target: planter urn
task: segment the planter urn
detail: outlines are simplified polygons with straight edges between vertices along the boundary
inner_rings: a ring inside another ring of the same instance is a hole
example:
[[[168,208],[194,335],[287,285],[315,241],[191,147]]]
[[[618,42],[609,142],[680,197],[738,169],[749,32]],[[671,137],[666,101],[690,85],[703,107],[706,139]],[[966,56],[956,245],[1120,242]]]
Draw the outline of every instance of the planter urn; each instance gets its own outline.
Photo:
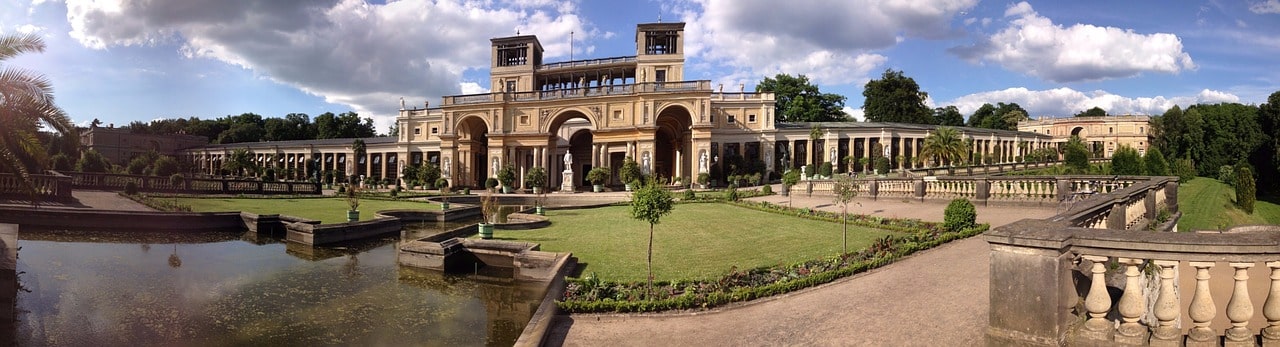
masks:
[[[494,224],[490,223],[478,223],[478,230],[479,236],[483,239],[492,239],[493,235],[494,228]]]
[[[594,192],[598,193],[603,191],[603,185],[599,184],[594,184],[593,187],[593,192]]]
[[[355,222],[359,220],[360,218],[360,212],[357,210],[351,210],[347,211],[347,222]]]

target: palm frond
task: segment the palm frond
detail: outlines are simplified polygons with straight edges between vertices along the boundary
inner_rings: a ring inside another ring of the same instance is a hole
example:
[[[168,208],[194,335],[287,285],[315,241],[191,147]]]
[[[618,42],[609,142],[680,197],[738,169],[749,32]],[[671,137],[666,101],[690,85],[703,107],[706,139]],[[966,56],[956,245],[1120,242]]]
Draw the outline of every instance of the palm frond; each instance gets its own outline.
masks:
[[[23,53],[34,52],[43,52],[45,45],[42,38],[37,35],[27,34],[21,35],[0,35],[0,61],[6,60]]]

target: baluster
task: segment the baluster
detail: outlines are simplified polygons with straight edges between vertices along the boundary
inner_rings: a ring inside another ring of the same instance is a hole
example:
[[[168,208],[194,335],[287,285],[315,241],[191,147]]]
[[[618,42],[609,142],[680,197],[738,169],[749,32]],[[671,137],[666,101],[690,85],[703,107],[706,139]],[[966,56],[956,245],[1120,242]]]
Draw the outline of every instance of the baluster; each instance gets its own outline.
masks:
[[[1086,297],[1085,306],[1089,317],[1085,324],[1086,333],[1095,339],[1102,340],[1110,340],[1113,324],[1105,318],[1111,306],[1111,300],[1105,285],[1105,275],[1106,269],[1104,263],[1109,259],[1104,256],[1086,256],[1080,257],[1091,262],[1091,283],[1089,292]]]
[[[1152,345],[1160,344],[1177,346],[1181,342],[1181,330],[1174,326],[1180,315],[1180,302],[1174,287],[1174,275],[1179,261],[1157,260],[1153,263],[1160,267],[1160,287],[1156,305],[1153,313],[1158,323],[1153,332],[1151,340]]]
[[[1235,270],[1234,279],[1234,290],[1227,307],[1226,314],[1230,320],[1232,327],[1227,329],[1225,333],[1227,345],[1253,345],[1254,336],[1247,326],[1254,313],[1247,286],[1248,275],[1247,270],[1255,265],[1253,263],[1228,263]]]
[[[1141,272],[1139,268],[1143,261],[1142,259],[1126,258],[1118,258],[1119,262],[1125,265],[1126,286],[1118,305],[1117,309],[1121,316],[1121,321],[1115,341],[1128,344],[1142,344],[1146,342],[1147,328],[1137,321],[1145,314],[1146,305],[1143,296],[1143,289],[1139,283]]]
[[[1271,270],[1270,277],[1271,281],[1269,294],[1264,304],[1263,313],[1267,321],[1268,326],[1262,330],[1262,338],[1264,346],[1271,346],[1280,345],[1280,261],[1266,262],[1266,264]]]
[[[1208,282],[1210,278],[1209,271],[1215,264],[1211,262],[1189,262],[1189,265],[1196,269],[1196,289],[1189,310],[1189,316],[1193,322],[1193,326],[1188,335],[1188,344],[1193,341],[1208,343],[1212,341],[1216,343],[1217,335],[1209,326],[1216,314],[1216,307],[1212,299]]]

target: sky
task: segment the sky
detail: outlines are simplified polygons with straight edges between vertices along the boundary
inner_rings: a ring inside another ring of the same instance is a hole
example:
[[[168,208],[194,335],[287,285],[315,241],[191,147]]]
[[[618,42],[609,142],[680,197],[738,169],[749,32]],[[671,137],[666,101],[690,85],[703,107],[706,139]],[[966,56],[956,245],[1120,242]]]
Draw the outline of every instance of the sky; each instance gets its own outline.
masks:
[[[1047,1],[1029,2],[961,0],[880,1],[866,0],[671,0],[617,1],[497,0],[478,1],[436,0],[365,1],[355,0],[12,0],[0,5],[0,34],[39,34],[48,44],[46,52],[10,58],[4,65],[44,73],[54,85],[56,101],[78,125],[96,119],[119,126],[134,121],[193,116],[207,119],[249,112],[275,118],[290,113],[356,112],[374,119],[380,133],[392,123],[403,97],[410,105],[439,104],[441,96],[488,92],[489,39],[520,34],[537,34],[545,49],[544,62],[635,55],[634,35],[636,23],[685,22],[686,80],[709,80],[733,91],[743,84],[750,91],[761,79],[779,74],[806,75],[826,92],[847,96],[846,111],[861,119],[863,85],[889,69],[902,71],[929,94],[929,107],[956,106],[967,116],[984,103],[1017,102],[1035,118],[1068,116],[1098,106],[1114,114],[1160,114],[1174,105],[1228,102],[1262,104],[1280,83],[1280,0],[1206,1]]]

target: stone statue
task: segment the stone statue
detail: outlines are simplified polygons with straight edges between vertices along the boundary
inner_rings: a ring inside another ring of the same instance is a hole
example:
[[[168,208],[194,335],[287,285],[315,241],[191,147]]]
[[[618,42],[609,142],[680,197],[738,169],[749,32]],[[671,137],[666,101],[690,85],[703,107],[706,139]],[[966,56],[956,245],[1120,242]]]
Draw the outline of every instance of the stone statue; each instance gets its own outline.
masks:
[[[499,162],[497,158],[495,156],[492,161],[492,170],[491,174],[496,175],[499,170]]]
[[[572,156],[570,152],[566,150],[565,156],[564,154],[563,160],[565,168],[564,172],[572,172]]]
[[[707,167],[708,156],[707,152],[703,152],[701,156],[699,158],[699,172],[702,173],[709,173],[708,166]]]
[[[400,97],[400,110],[405,110],[406,108],[406,106],[405,101],[403,97]]]
[[[892,146],[884,146],[883,152],[885,152],[883,154],[885,158],[891,158],[891,152],[892,154],[891,147]]]
[[[443,176],[448,177],[450,176],[450,162],[447,157],[446,159],[445,157],[442,164],[443,164],[442,171]]]
[[[831,151],[829,154],[829,162],[830,162],[834,165],[836,162],[837,158],[837,154],[835,151]]]
[[[650,165],[650,157],[649,152],[645,152],[643,155],[642,163],[642,168],[646,173],[650,171],[651,166]]]

